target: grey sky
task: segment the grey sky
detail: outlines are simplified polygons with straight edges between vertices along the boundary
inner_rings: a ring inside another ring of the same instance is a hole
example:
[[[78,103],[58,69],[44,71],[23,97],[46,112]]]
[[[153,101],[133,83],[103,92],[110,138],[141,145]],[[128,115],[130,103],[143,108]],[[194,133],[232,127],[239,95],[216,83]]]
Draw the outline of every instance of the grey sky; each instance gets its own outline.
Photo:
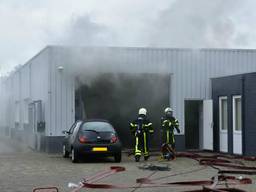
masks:
[[[256,37],[254,32],[256,28],[256,14],[254,10],[256,5],[256,1],[252,0],[145,0],[77,0],[72,1],[68,0],[0,0],[0,22],[1,26],[0,35],[0,74],[5,74],[19,64],[23,64],[30,58],[46,46],[52,44],[86,46],[140,46],[173,47],[213,47],[236,48],[255,48],[255,43]]]

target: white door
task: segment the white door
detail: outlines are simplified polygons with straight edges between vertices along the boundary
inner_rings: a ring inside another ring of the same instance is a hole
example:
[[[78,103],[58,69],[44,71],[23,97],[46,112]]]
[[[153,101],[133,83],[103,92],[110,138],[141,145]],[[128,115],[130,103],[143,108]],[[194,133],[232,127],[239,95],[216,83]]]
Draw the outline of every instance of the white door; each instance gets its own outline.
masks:
[[[220,144],[219,149],[222,152],[228,152],[228,101],[227,97],[219,97],[219,146]]]
[[[233,111],[233,153],[236,154],[242,154],[242,107],[241,96],[233,96],[233,103],[232,107]]]
[[[208,150],[213,150],[213,104],[212,100],[204,100],[203,103],[203,149]]]

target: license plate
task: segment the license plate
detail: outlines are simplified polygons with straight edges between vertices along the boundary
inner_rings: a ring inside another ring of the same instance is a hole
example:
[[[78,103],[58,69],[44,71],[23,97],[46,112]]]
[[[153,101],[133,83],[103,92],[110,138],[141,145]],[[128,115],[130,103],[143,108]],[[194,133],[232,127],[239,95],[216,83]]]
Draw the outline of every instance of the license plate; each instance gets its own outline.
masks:
[[[93,146],[92,151],[98,152],[101,152],[108,151],[107,147],[94,147]]]

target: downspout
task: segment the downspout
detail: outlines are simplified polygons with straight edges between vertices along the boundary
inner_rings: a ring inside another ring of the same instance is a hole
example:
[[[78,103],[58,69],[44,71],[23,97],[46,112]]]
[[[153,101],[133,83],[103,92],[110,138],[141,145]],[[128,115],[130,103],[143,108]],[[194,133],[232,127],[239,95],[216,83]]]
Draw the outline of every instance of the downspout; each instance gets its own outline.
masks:
[[[49,105],[48,110],[49,110],[48,112],[50,113],[49,118],[48,130],[46,130],[46,132],[47,136],[51,136],[52,134],[52,123],[53,125],[52,120],[52,101],[53,97],[52,92],[53,91],[52,88],[52,49],[51,47],[47,48],[49,49],[48,58],[48,76],[49,74],[48,81],[48,101]]]
[[[245,98],[246,100],[245,95],[245,77],[243,74],[241,81],[242,79],[242,155],[245,155]]]

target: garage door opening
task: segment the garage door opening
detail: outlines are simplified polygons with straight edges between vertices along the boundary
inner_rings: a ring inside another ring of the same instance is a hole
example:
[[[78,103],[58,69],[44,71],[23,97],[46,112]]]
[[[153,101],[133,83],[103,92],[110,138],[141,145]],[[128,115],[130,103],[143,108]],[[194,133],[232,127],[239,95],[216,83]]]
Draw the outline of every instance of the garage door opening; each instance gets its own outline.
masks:
[[[160,138],[160,119],[165,107],[169,106],[170,74],[161,75],[157,74],[138,74],[134,75],[128,74],[101,74],[101,75],[86,83],[77,82],[78,86],[76,92],[76,119],[95,118],[101,118],[109,120],[113,124],[117,131],[124,147],[131,148],[133,141],[129,128],[129,122],[136,118],[136,116],[140,107],[145,107],[148,111],[148,115],[153,124],[155,131],[151,145],[158,148],[161,143]]]

